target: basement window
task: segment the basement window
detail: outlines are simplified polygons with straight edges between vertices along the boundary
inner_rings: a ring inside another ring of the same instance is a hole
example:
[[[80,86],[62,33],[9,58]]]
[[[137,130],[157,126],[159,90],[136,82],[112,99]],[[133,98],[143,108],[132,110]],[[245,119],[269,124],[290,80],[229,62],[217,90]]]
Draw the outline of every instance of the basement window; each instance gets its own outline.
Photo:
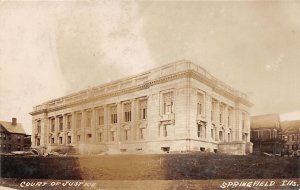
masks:
[[[128,150],[126,149],[120,149],[121,152],[126,152]]]
[[[205,148],[204,147],[200,147],[200,151],[203,152],[205,151]]]
[[[161,147],[161,150],[165,152],[169,152],[170,151],[170,147]]]

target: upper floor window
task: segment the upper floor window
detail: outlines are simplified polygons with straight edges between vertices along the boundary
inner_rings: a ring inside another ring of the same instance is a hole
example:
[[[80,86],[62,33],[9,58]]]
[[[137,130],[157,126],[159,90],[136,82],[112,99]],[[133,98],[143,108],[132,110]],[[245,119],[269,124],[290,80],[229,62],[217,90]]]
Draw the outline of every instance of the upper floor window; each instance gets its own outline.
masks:
[[[67,129],[71,129],[72,123],[72,115],[67,115]]]
[[[197,114],[200,115],[204,115],[204,95],[200,93],[198,93],[197,96]]]
[[[173,92],[171,92],[163,94],[163,113],[165,114],[169,114],[174,113],[173,96]]]
[[[41,133],[41,120],[38,120],[37,123],[37,133]]]
[[[245,128],[245,121],[246,123],[245,119],[246,121],[246,117],[245,113],[242,113],[242,130],[246,129]]]
[[[50,120],[51,132],[54,132],[55,130],[55,118],[51,118]]]
[[[232,126],[232,124],[233,118],[232,120],[233,113],[231,112],[233,112],[232,108],[229,108],[228,111],[228,126]]]
[[[17,141],[20,142],[21,141],[21,137],[19,136],[17,136]]]
[[[59,118],[59,130],[62,131],[63,131],[63,117],[61,115]]]
[[[81,127],[82,113],[78,113],[77,116],[76,120],[77,118],[76,124],[77,129],[78,128],[82,128]]]
[[[91,119],[92,121],[92,113],[93,112],[89,111],[87,113],[87,124],[86,124],[88,128],[90,128],[92,123]]]
[[[104,109],[102,108],[103,109],[99,109],[98,112],[98,125],[104,125]]]
[[[216,108],[217,104],[216,100],[212,100],[211,111],[211,119],[212,121],[216,121]]]
[[[126,122],[130,122],[131,120],[131,103],[127,103],[125,104],[124,105],[124,121]]]
[[[139,103],[139,119],[142,120],[147,119],[147,100],[141,100]]]
[[[224,112],[224,105],[221,104],[219,107],[219,122],[222,123],[223,123],[224,119],[223,120]]]
[[[111,109],[111,123],[117,123],[117,106],[112,106]]]

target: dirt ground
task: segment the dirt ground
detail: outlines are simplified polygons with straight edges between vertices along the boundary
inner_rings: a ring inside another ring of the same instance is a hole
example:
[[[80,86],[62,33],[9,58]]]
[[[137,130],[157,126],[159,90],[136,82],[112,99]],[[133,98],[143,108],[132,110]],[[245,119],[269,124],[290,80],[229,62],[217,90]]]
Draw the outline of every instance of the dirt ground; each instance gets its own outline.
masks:
[[[90,156],[59,156],[43,157],[21,156],[1,156],[1,178],[41,179],[80,180],[78,179],[89,180],[177,180],[222,179],[250,179],[267,178],[271,179],[286,178],[300,178],[300,158],[276,157],[272,157],[261,155],[235,156],[216,154],[199,154],[172,154],[150,155],[112,155]]]

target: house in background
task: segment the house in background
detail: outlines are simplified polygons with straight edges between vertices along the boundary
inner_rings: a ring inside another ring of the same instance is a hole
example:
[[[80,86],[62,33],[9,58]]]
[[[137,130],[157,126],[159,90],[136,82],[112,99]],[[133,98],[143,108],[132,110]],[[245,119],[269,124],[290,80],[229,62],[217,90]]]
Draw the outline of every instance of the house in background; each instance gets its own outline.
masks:
[[[293,151],[300,149],[300,120],[295,120],[291,121],[285,121],[281,122],[281,126],[282,130],[279,136],[284,142],[285,144],[285,148],[291,150],[295,150]]]
[[[17,123],[17,119],[13,117],[11,122],[7,121],[0,121],[0,152],[3,153],[8,153],[12,151],[19,151],[23,150],[26,137],[27,136],[21,123]],[[30,144],[31,146],[31,142],[30,141],[29,143],[27,139],[27,146]]]
[[[279,135],[281,130],[280,123],[280,119],[279,114],[268,114],[264,115],[252,116],[250,121],[251,131],[251,141],[253,144],[253,151],[258,151],[270,153],[275,154],[280,154],[281,150],[282,142]]]

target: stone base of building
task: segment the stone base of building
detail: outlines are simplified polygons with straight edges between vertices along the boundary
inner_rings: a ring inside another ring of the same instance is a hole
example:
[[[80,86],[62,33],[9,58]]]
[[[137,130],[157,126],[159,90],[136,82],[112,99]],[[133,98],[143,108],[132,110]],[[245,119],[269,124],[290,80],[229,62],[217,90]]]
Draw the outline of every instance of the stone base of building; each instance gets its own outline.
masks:
[[[209,152],[230,154],[237,155],[244,155],[252,152],[252,143],[238,142],[223,143],[213,142],[208,142],[204,140],[192,139],[194,140],[183,139],[179,140],[167,140],[155,141],[127,142],[121,142],[96,144],[88,143],[82,143],[74,146],[54,145],[48,146],[43,152],[47,153],[51,152],[68,153],[68,154],[77,153],[85,155],[98,154],[106,153],[109,154],[135,153],[150,154],[154,154],[174,152]]]

